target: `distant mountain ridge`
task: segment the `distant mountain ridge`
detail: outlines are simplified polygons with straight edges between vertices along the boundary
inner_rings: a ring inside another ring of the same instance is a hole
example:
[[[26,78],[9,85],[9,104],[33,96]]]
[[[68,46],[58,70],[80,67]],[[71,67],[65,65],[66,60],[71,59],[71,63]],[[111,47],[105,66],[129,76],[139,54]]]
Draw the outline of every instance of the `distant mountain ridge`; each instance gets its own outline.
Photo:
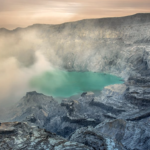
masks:
[[[111,19],[115,20],[113,19],[118,20],[122,20],[122,24],[124,20],[125,21],[129,19],[134,19],[131,21],[135,22],[142,21],[147,22],[147,21],[149,22],[150,17],[150,13],[137,13],[135,14],[126,16],[116,17],[109,17],[97,18],[87,19],[77,20],[79,21],[66,22],[59,24],[41,24],[35,23],[37,24],[30,25],[26,27],[18,27],[14,29],[10,30],[6,28],[2,27],[4,28],[0,28],[0,32],[2,30],[10,31],[19,30],[34,26],[41,26],[39,25],[51,26],[64,25],[62,24],[72,23],[84,21],[93,20],[99,20],[103,21],[109,19],[109,20]],[[136,21],[134,20],[135,18],[136,20]]]

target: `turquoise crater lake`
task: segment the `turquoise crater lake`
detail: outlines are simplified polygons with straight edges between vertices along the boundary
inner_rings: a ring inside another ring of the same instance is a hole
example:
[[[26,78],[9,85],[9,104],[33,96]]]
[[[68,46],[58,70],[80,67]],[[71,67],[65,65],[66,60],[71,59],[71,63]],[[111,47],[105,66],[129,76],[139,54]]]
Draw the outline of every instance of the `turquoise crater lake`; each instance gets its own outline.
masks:
[[[119,84],[123,83],[122,79],[116,76],[108,74],[101,73],[87,72],[69,72],[62,70],[51,70],[53,71],[49,71],[45,72],[38,76],[33,77],[30,82],[30,87],[33,88],[39,92],[41,92],[44,94],[50,95],[54,97],[58,97],[65,98],[70,97],[74,95],[81,94],[82,92],[89,91],[97,91],[101,90],[106,86],[114,84]]]

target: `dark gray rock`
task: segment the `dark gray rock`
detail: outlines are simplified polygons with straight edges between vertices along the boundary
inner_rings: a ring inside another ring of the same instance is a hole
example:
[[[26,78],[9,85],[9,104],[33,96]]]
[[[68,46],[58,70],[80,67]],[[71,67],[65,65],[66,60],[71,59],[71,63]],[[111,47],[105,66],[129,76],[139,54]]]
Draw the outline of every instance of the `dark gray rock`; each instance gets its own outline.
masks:
[[[93,150],[93,149],[86,146],[85,145],[74,142],[70,142],[63,138],[51,133],[52,132],[48,132],[43,129],[39,129],[35,127],[31,127],[29,126],[25,123],[13,122],[15,123],[2,123],[2,125],[0,128],[0,149],[3,150],[9,149],[18,150],[41,150],[69,150]]]
[[[133,76],[135,77],[130,77],[127,82],[128,87],[125,94],[126,98],[127,99],[132,103],[139,106],[140,107],[144,106],[146,107],[150,107],[150,78],[146,76],[137,76],[139,77]]]
[[[111,138],[114,139],[122,144],[125,149],[133,150],[137,149],[138,150],[149,150],[150,144],[150,129],[147,123],[146,125],[146,122],[150,119],[148,118],[147,118],[144,124],[142,121],[138,122],[134,122],[122,120],[118,120],[108,121],[98,125],[98,126],[95,127],[96,131],[97,134],[101,134],[105,137]]]
[[[101,136],[96,134],[96,133],[91,130],[93,129],[82,128],[77,130],[76,131],[72,136],[71,135],[70,141],[74,141],[75,143],[75,141],[79,143],[85,143],[83,144],[90,146],[88,147],[93,147],[94,150],[106,150],[107,148],[105,139]]]
[[[83,128],[76,130],[76,132],[71,136],[70,141],[72,141],[84,144],[88,146],[93,148],[95,150],[125,150],[125,149],[122,145],[122,144],[117,141],[116,140],[109,137],[102,136],[104,135],[102,134],[101,134],[95,129],[91,127],[87,127],[89,128]]]

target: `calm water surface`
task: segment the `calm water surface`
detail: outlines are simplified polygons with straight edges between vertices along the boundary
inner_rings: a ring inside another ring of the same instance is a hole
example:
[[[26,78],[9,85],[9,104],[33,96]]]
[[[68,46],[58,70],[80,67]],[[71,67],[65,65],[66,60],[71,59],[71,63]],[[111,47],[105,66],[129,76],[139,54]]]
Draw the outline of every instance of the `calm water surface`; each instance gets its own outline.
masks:
[[[35,89],[36,91],[41,92],[44,94],[50,95],[57,98],[57,97],[66,98],[75,95],[83,93],[81,92],[90,91],[95,91],[102,90],[104,87],[109,85],[123,83],[122,79],[116,76],[108,74],[101,73],[87,72],[69,72],[62,70],[54,70],[46,72],[45,72],[42,74],[31,79],[30,83],[30,87]]]

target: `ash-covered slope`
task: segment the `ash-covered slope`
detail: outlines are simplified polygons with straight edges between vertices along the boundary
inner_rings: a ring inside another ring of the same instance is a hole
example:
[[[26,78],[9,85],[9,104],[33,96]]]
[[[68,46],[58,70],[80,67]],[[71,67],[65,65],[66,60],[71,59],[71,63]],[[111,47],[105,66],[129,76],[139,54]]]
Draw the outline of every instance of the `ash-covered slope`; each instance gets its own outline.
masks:
[[[19,28],[12,31],[1,29],[0,32],[1,37],[5,37],[4,40],[8,44],[2,44],[1,49],[1,57],[8,57],[8,55],[12,55],[25,64],[29,65],[33,63],[34,57],[34,52],[38,50],[44,53],[49,60],[53,66],[58,66],[66,68],[69,70],[76,70],[83,71],[85,70],[107,72],[119,75],[125,78],[129,77],[130,74],[138,73],[144,75],[149,75],[149,53],[150,49],[149,45],[150,39],[150,14],[136,14],[136,15],[124,17],[116,18],[92,19],[78,21],[76,22],[71,22],[58,25],[33,25],[23,29]],[[16,43],[17,45],[19,48],[16,47]],[[5,51],[6,47],[8,49]],[[10,47],[6,46],[9,45]]]

